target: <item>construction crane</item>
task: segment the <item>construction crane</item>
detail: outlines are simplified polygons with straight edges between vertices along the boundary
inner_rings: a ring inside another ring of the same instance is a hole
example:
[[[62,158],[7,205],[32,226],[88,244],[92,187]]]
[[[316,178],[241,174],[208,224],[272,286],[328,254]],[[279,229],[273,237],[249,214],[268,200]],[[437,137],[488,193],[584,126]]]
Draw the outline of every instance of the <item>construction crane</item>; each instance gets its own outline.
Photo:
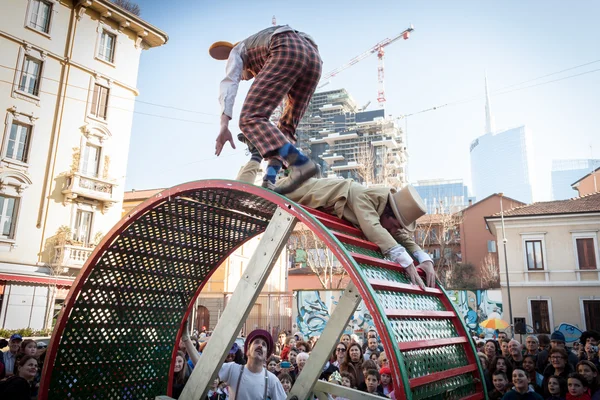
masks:
[[[344,65],[335,69],[324,75],[321,79],[321,84],[317,87],[319,89],[329,84],[331,79],[343,71],[354,65],[360,61],[368,57],[372,54],[377,53],[378,59],[378,94],[377,99],[381,108],[384,106],[386,100],[385,96],[384,79],[384,48],[394,42],[402,38],[405,40],[409,39],[410,33],[415,29],[411,23],[410,27],[392,38],[387,38],[381,41],[365,52],[355,57]]]

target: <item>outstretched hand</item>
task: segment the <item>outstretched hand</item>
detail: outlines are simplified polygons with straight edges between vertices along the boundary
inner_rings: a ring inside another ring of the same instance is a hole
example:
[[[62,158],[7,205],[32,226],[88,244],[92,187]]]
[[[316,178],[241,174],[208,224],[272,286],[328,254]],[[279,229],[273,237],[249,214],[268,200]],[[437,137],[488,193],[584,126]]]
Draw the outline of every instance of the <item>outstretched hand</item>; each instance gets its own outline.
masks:
[[[220,155],[225,144],[229,142],[234,150],[236,147],[231,132],[228,127],[229,119],[228,115],[222,114],[221,118],[220,129],[219,135],[217,136],[215,150],[215,155],[219,156]]]
[[[188,320],[186,320],[183,327],[183,331],[182,333],[181,340],[185,342],[186,341],[190,340],[189,329]]]

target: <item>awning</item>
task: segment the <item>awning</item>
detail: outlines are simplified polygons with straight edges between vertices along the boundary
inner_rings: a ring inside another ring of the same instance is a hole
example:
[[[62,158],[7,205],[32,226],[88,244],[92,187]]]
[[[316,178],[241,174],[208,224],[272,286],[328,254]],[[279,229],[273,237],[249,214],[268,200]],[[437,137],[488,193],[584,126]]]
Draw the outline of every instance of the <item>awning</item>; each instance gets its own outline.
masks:
[[[32,283],[46,285],[68,286],[69,287],[73,284],[74,280],[55,278],[51,277],[33,276],[23,275],[4,273],[0,273],[0,281],[4,280],[7,281],[17,282]]]

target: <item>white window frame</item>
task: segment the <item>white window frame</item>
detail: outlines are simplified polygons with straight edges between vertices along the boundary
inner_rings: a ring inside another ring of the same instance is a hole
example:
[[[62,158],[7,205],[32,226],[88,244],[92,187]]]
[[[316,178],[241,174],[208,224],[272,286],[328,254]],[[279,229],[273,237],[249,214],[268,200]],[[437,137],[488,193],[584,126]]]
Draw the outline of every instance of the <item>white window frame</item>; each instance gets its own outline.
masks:
[[[38,118],[34,117],[33,114],[28,114],[17,112],[15,106],[8,111],[5,121],[4,138],[2,142],[1,151],[0,166],[6,166],[20,170],[26,171],[29,166],[29,163],[33,142],[35,135],[36,125],[35,123]],[[27,147],[27,153],[26,158],[28,162],[24,162],[11,158],[7,157],[8,143],[12,126],[15,123],[29,126],[29,143]]]
[[[583,297],[579,297],[580,311],[581,326],[585,327],[584,328],[583,331],[588,330],[587,324],[585,318],[585,314],[584,301],[600,301],[600,296],[581,296]]]
[[[107,154],[107,144],[104,142],[112,136],[110,132],[105,125],[93,123],[92,124],[88,124],[82,127],[83,135],[80,142],[80,158],[77,172],[84,176],[88,177],[82,173],[83,163],[83,158],[86,146],[89,145],[99,147],[100,151],[99,156],[98,177],[91,177],[96,179],[105,180],[103,176],[105,161],[105,157]]]
[[[16,241],[18,236],[19,220],[22,195],[25,190],[32,184],[30,177],[26,174],[20,171],[5,169],[0,172],[0,195],[14,198],[18,200],[14,216],[13,234],[11,239],[0,236],[0,246],[4,246],[8,244],[11,248],[11,251],[16,245]]]
[[[53,21],[54,19],[54,13],[58,13],[58,1],[54,0],[28,0],[28,5],[24,25],[26,28],[46,37],[51,38]],[[34,10],[36,2],[45,3],[50,6],[48,25],[48,31],[46,32],[37,28],[36,26],[31,26],[31,20]]]
[[[489,240],[487,241],[488,253],[497,253],[497,244],[495,240]],[[490,247],[493,247],[493,250],[490,250]],[[492,246],[489,245],[492,244]]]
[[[527,297],[528,316],[529,320],[529,325],[535,328],[533,325],[533,321],[532,308],[531,301],[547,301],[548,305],[549,323],[550,331],[552,332],[554,328],[554,319],[552,303],[552,298],[547,296],[536,296],[534,297]]]
[[[546,253],[546,249],[545,238],[546,232],[536,232],[534,233],[521,233],[522,250],[523,270],[525,274],[526,281],[529,282],[529,274],[534,274],[545,273],[545,280],[549,281],[550,261],[548,258]],[[526,241],[535,241],[537,240],[541,241],[542,251],[542,255],[544,262],[544,270],[528,270],[527,255]]]
[[[97,32],[97,39],[94,57],[98,60],[113,67],[116,67],[117,53],[119,45],[119,34],[118,30],[111,28],[105,21],[105,19],[102,15],[98,25]],[[100,54],[102,40],[102,36],[104,32],[114,36],[114,45],[113,50],[112,59],[113,60],[109,61],[101,57]]]
[[[97,212],[98,211],[97,207],[91,204],[84,202],[74,202],[71,211],[71,220],[70,224],[71,230],[73,234],[72,239],[75,240],[75,235],[77,219],[77,215],[79,211],[86,212],[91,212],[92,216],[90,225],[89,230],[89,243],[83,243],[83,247],[84,246],[91,244],[94,238],[96,230],[96,221],[98,217]]]
[[[44,80],[44,72],[46,61],[46,53],[42,51],[34,49],[31,45],[26,45],[20,48],[18,59],[17,57],[16,72],[13,83],[13,97],[28,101],[40,106],[41,95],[39,95],[43,92]],[[33,58],[41,63],[39,73],[37,89],[37,94],[33,94],[20,90],[21,80],[25,63],[27,57]]]
[[[107,125],[110,114],[112,94],[113,87],[111,79],[105,78],[98,75],[91,78],[90,82],[88,100],[87,119]],[[107,101],[106,108],[106,114],[105,118],[99,117],[93,114],[93,106],[95,85],[101,86],[109,90]]]
[[[581,271],[582,273],[590,272],[596,272],[600,271],[600,257],[598,243],[598,231],[582,231],[580,232],[571,232],[573,248],[574,260],[575,271],[579,272],[578,273],[578,279],[579,281]],[[596,263],[596,269],[580,269],[579,262],[577,243],[577,239],[593,239]]]
[[[14,199],[15,203],[14,204],[13,214],[10,216],[11,220],[11,224],[10,231],[9,235],[5,235],[0,232],[0,241],[6,242],[9,241],[15,241],[16,235],[17,225],[19,214],[21,200],[21,196],[8,196],[2,193],[0,195],[6,199]],[[0,209],[0,229],[5,222],[4,220],[3,209]]]
[[[103,154],[103,150],[102,146],[96,143],[93,143],[89,141],[85,141],[87,142],[82,146],[80,154],[80,162],[79,171],[82,176],[93,178],[100,178],[101,173],[103,164],[102,162]],[[84,171],[83,168],[86,161],[85,152],[88,147],[93,147],[98,149],[96,166],[97,170],[95,174],[87,174],[88,171]]]

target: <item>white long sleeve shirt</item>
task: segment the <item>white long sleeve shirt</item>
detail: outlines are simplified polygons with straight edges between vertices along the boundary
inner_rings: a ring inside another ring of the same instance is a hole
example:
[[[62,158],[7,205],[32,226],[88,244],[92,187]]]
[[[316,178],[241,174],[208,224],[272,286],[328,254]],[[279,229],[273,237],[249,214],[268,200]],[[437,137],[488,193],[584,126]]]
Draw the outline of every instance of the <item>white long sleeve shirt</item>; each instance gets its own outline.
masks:
[[[232,118],[234,104],[239,86],[240,80],[249,80],[253,78],[250,72],[244,70],[244,60],[247,50],[245,40],[238,43],[231,51],[227,61],[225,78],[220,82],[220,91],[219,100],[221,107],[221,112],[231,118]],[[286,25],[278,28],[272,33],[271,37],[278,34],[286,32],[297,32],[297,31]],[[298,33],[314,44],[314,40],[308,35],[299,31]]]

